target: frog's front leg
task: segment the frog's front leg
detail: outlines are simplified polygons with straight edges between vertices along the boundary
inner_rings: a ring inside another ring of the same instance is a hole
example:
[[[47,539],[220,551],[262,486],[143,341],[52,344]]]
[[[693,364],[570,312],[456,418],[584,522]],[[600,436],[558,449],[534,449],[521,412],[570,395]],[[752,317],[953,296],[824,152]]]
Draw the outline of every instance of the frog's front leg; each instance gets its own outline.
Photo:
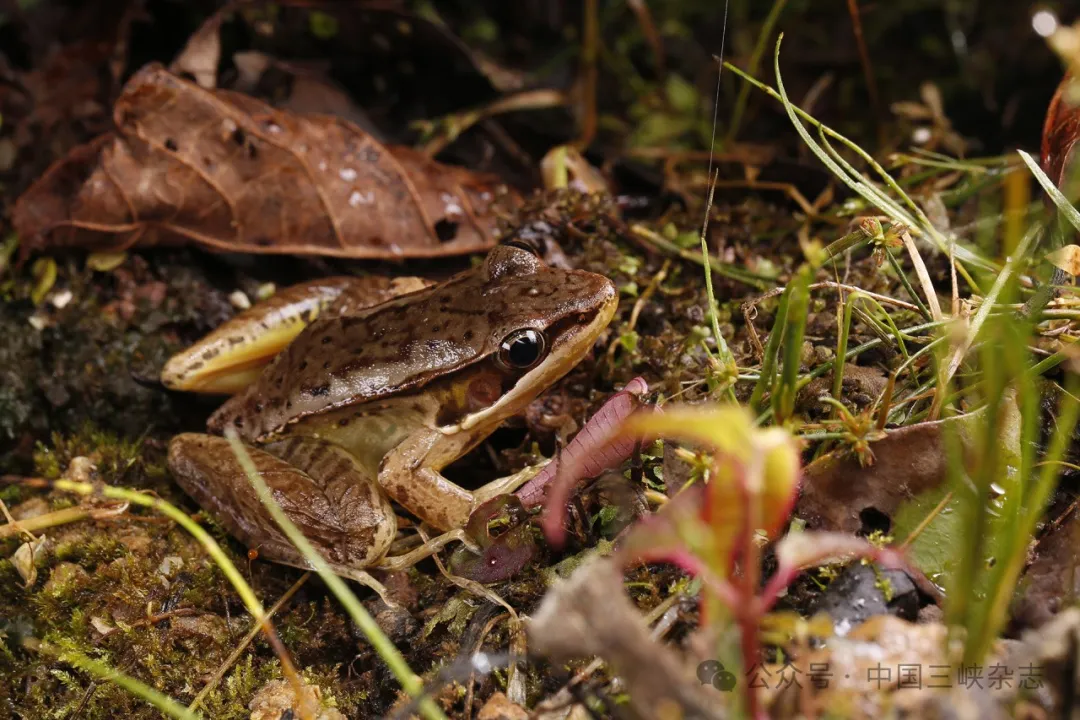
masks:
[[[290,286],[227,321],[192,346],[169,359],[161,373],[162,384],[173,390],[220,394],[236,394],[253,382],[271,360],[294,340],[298,334],[318,316],[351,314],[429,285],[429,281],[414,277],[390,278],[379,276],[351,277],[346,276],[321,279]]]
[[[477,441],[477,437],[466,432],[447,434],[438,428],[424,428],[413,433],[384,456],[379,468],[378,481],[387,494],[423,521],[442,531],[450,531],[464,527],[475,508],[496,496],[514,491],[532,476],[522,473],[495,480],[474,491],[464,489],[444,477],[440,471],[445,466],[468,451]]]
[[[337,446],[307,437],[297,437],[266,446],[266,450],[248,447],[248,453],[279,505],[336,573],[362,583],[377,591],[391,605],[384,587],[365,571],[384,557],[396,535],[397,521],[388,499],[371,476],[352,456]],[[225,438],[200,434],[182,434],[171,440],[167,465],[186,492],[216,518],[235,537],[266,559],[309,570],[311,565],[282,532],[257,495]]]

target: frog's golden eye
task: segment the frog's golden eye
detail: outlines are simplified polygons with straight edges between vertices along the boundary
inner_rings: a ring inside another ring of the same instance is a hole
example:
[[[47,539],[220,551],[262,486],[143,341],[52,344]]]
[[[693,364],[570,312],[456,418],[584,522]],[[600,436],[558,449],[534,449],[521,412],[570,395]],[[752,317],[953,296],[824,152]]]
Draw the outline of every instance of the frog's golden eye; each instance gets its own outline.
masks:
[[[546,346],[545,337],[538,331],[526,328],[513,331],[506,336],[500,344],[498,355],[498,362],[506,369],[519,371],[529,369],[538,363],[543,356]]]

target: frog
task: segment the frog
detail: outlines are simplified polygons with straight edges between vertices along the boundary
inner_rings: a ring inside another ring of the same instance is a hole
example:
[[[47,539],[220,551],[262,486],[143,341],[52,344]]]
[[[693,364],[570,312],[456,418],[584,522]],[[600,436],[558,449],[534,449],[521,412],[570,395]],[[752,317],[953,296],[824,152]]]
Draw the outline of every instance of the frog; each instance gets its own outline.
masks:
[[[616,312],[618,295],[611,280],[593,272],[548,266],[528,244],[508,243],[494,247],[479,265],[438,283],[417,279],[339,278],[297,286],[233,319],[165,364],[161,381],[169,388],[232,394],[207,420],[207,432],[178,434],[169,444],[167,465],[180,486],[230,533],[267,560],[303,568],[309,566],[264,508],[224,434],[239,437],[276,500],[336,573],[370,586],[386,598],[385,589],[368,570],[405,568],[463,535],[474,509],[517,488],[525,479],[520,473],[468,490],[442,476],[442,468],[466,454],[573,368],[589,353]],[[440,534],[403,555],[389,556],[400,524],[391,501]]]

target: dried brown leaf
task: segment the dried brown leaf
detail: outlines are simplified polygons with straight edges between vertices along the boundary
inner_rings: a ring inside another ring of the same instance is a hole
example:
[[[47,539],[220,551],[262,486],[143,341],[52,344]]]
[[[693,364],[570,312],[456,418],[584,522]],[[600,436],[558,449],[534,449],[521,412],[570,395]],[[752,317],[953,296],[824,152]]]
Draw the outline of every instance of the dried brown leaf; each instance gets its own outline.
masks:
[[[872,466],[862,467],[855,455],[834,455],[826,456],[808,465],[804,471],[803,492],[796,508],[796,514],[805,519],[810,528],[851,533],[860,531],[870,512],[891,518],[905,500],[941,486],[947,477],[943,435],[943,421],[918,424],[888,431],[885,437],[871,444],[876,461]]]
[[[149,65],[130,79],[114,108],[116,131],[78,148],[48,171],[17,201],[12,218],[27,251],[54,245],[114,251],[137,245],[193,243],[208,249],[233,252],[310,254],[356,258],[430,257],[481,251],[494,244],[496,180],[459,168],[439,164],[408,148],[383,146],[346,120],[323,116],[301,116],[278,111],[251,97],[228,91],[209,91],[173,75],[159,65]]]

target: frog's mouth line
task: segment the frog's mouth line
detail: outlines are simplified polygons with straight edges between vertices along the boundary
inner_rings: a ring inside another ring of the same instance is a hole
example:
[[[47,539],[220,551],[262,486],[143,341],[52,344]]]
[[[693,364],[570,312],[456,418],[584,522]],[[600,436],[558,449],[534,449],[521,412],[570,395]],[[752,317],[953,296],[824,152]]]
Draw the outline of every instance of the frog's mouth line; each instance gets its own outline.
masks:
[[[500,420],[513,415],[543,390],[567,373],[580,361],[589,350],[598,336],[611,321],[615,313],[618,302],[617,296],[613,296],[610,301],[603,305],[587,325],[572,327],[560,333],[551,351],[539,365],[518,379],[513,388],[507,392],[495,403],[487,408],[467,416],[464,420],[454,425],[440,427],[439,431],[447,435],[470,430],[494,417]]]

